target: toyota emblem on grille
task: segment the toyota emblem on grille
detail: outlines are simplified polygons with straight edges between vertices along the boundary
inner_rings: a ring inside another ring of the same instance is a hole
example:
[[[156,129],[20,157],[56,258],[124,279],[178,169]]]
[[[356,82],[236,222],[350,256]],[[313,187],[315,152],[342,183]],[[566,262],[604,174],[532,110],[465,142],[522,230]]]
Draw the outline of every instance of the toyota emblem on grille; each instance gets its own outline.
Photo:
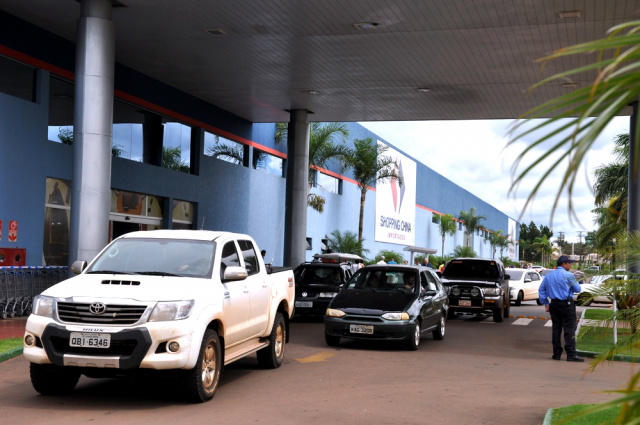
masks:
[[[92,314],[97,315],[103,314],[106,310],[106,306],[104,303],[98,302],[90,303],[89,310]]]
[[[308,293],[307,295],[307,292],[302,292],[302,297],[307,297]]]

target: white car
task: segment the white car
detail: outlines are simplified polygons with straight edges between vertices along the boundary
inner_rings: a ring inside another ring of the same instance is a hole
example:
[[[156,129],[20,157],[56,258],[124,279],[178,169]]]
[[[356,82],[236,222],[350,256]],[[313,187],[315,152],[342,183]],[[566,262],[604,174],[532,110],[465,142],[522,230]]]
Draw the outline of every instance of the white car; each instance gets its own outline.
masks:
[[[509,282],[510,294],[510,298],[516,306],[520,306],[523,301],[536,300],[539,305],[539,287],[542,279],[537,271],[532,269],[511,268],[506,270],[510,277]]]
[[[596,297],[590,301],[585,301],[590,297],[592,293],[600,289],[601,285],[611,279],[627,280],[627,275],[597,275],[592,277],[590,282],[581,284],[582,291],[578,294],[574,294],[574,300],[586,303],[583,305],[589,305],[593,302],[604,303],[612,303],[612,299],[608,296],[602,295]]]
[[[546,269],[542,266],[538,265],[533,265],[529,268],[535,270],[539,272],[540,272],[544,270]]]

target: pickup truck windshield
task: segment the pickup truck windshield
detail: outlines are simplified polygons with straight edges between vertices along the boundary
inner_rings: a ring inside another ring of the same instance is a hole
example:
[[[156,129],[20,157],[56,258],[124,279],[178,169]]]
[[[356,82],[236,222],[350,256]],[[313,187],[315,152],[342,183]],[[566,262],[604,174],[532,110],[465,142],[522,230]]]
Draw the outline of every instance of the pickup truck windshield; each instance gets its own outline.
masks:
[[[497,264],[493,261],[481,260],[452,260],[446,267],[443,272],[443,277],[448,278],[458,277],[459,278],[499,279],[499,272]]]
[[[131,274],[138,274],[168,276],[180,276],[202,278],[211,276],[215,247],[215,243],[210,241],[197,241],[191,240],[124,238],[116,241],[96,259],[94,263],[87,269],[86,273]]]

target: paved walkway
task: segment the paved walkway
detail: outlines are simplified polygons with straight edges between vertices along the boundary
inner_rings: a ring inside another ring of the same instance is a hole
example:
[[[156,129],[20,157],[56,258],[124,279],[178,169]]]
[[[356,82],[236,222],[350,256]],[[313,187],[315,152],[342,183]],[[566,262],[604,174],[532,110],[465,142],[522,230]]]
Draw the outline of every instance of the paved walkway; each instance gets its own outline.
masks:
[[[24,334],[27,317],[20,317],[9,319],[4,320],[0,319],[0,339],[22,337]]]

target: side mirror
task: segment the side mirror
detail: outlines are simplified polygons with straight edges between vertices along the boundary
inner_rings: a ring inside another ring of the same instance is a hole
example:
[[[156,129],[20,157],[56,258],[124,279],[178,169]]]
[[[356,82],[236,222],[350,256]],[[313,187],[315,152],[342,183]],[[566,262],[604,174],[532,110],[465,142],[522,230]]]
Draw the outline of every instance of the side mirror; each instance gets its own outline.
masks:
[[[524,282],[527,283],[533,281],[529,278],[525,278]]]
[[[223,277],[224,281],[232,281],[243,280],[247,278],[248,274],[245,268],[238,266],[230,266],[225,269]]]
[[[428,290],[424,292],[424,296],[432,296],[436,295],[437,291],[433,290]]]
[[[510,280],[511,278],[509,274],[505,274],[504,277],[506,280]]]
[[[87,266],[87,262],[83,260],[77,260],[72,264],[71,269],[72,272],[77,275],[81,273],[85,270]]]

